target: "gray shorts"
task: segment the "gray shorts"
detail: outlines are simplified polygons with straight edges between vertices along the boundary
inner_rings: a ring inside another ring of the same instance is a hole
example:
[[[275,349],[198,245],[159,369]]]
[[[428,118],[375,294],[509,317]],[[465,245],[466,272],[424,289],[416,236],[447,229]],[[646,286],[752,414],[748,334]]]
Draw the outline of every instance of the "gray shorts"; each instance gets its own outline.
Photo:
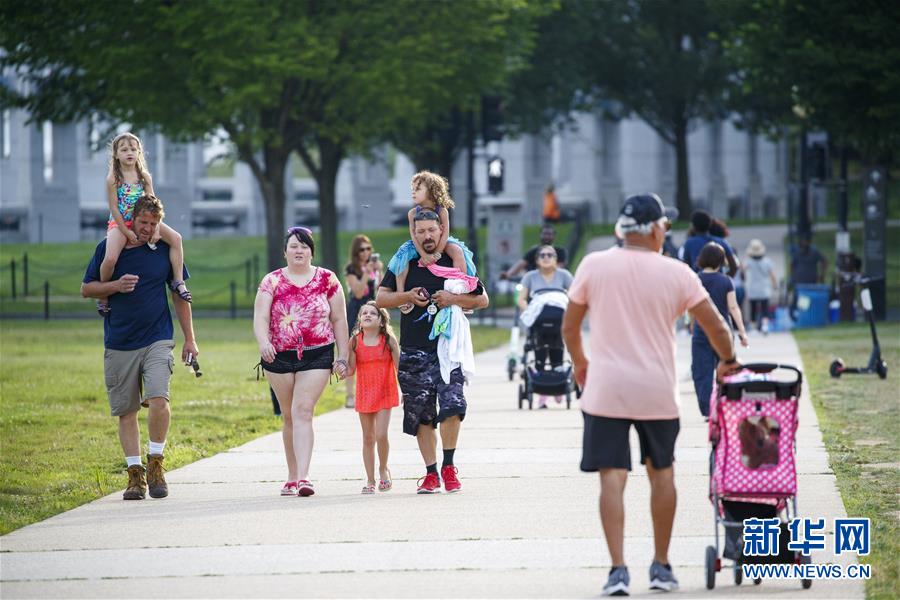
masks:
[[[149,407],[149,399],[159,397],[169,400],[169,383],[174,367],[173,350],[175,346],[174,340],[160,340],[146,347],[127,351],[106,349],[104,353],[104,368],[105,382],[112,416],[122,416],[138,411],[141,406]]]

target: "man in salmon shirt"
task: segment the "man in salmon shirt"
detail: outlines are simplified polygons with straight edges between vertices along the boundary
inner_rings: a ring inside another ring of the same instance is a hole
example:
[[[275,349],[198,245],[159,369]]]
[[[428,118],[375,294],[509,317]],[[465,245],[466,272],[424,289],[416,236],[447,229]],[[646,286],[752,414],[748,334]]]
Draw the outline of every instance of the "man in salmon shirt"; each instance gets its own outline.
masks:
[[[670,591],[679,587],[667,557],[676,504],[673,467],[675,442],[680,428],[675,356],[676,346],[674,322],[686,310],[704,328],[720,360],[718,371],[720,376],[739,370],[730,332],[695,273],[686,264],[660,254],[669,224],[666,208],[655,193],[628,197],[616,222],[616,234],[625,241],[623,246],[589,254],[581,261],[568,293],[570,301],[564,317],[563,334],[573,362],[576,381],[584,391],[581,399],[585,425],[581,470],[600,473],[600,516],[613,565],[602,595],[628,595],[630,579],[624,560],[624,489],[631,464],[629,432],[633,424],[640,440],[641,462],[646,465],[651,491],[651,508],[656,552],[650,568],[650,589]],[[585,355],[581,338],[581,324],[589,312],[590,359]]]

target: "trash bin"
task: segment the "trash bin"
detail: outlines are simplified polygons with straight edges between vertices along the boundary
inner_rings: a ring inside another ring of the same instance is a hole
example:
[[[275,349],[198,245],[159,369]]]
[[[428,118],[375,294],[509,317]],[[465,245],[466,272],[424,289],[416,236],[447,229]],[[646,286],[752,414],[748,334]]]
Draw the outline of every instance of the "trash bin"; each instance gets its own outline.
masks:
[[[817,327],[827,325],[829,320],[829,299],[831,288],[826,284],[796,284],[797,304],[796,320],[794,326],[798,328],[807,327]]]

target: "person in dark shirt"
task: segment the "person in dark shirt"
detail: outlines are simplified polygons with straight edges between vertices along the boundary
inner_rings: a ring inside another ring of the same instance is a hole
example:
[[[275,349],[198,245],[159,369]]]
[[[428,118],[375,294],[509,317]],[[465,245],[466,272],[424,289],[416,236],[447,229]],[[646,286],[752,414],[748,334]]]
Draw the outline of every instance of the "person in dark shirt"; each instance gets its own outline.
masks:
[[[378,308],[393,308],[409,303],[415,305],[409,313],[401,315],[399,377],[404,413],[403,432],[417,437],[420,451],[426,467],[426,475],[419,480],[417,493],[428,494],[440,492],[441,479],[447,492],[458,492],[461,487],[454,464],[454,456],[461,423],[465,416],[467,407],[463,391],[464,378],[460,367],[451,371],[449,384],[442,379],[437,350],[437,340],[429,339],[433,317],[441,307],[456,305],[464,309],[480,309],[488,306],[489,300],[481,282],[468,294],[453,294],[444,290],[445,279],[436,275],[413,258],[410,262],[404,291],[398,292],[395,274],[389,270],[381,281],[376,298]],[[434,252],[444,226],[436,212],[426,210],[418,213],[414,221],[414,236],[426,252]],[[436,457],[437,438],[435,430],[439,424],[444,459],[439,477],[437,472]],[[452,259],[444,254],[436,262],[437,266],[452,267]]]
[[[541,247],[549,245],[554,247],[557,255],[557,263],[559,268],[565,268],[567,261],[567,252],[564,247],[554,245],[556,232],[554,227],[548,224],[542,228],[540,236],[541,243],[535,245],[530,248],[520,260],[507,270],[500,273],[500,279],[508,279],[514,277],[524,270],[524,272],[528,272],[537,269],[537,253]]]
[[[791,298],[790,313],[792,318],[796,320],[797,302],[796,284],[814,284],[823,282],[827,261],[818,249],[811,245],[811,237],[809,233],[800,235],[797,247],[792,254],[790,269],[789,285],[792,293]]]
[[[732,280],[720,271],[726,259],[724,250],[718,243],[712,242],[702,248],[697,261],[702,271],[698,274],[703,286],[726,323],[737,329],[741,343],[745,347],[749,346],[741,312],[736,300],[736,296]],[[712,347],[704,330],[699,324],[695,323],[693,328],[692,345],[692,375],[701,415],[708,418],[713,376],[718,365],[719,359]]]
[[[147,244],[164,215],[163,205],[156,197],[144,195],[135,203],[133,229],[137,236],[137,243],[128,243],[119,257],[110,281],[101,281],[100,269],[106,250],[106,240],[100,242],[86,270],[81,288],[82,297],[109,298],[110,314],[104,321],[104,372],[111,414],[119,418],[119,438],[126,458],[128,481],[123,500],[143,500],[149,486],[150,497],[161,498],[168,496],[168,487],[163,474],[163,453],[170,419],[169,384],[173,366],[173,327],[165,290],[173,280],[188,280],[187,269],[177,277],[173,274],[169,256],[170,247],[160,240],[153,251]],[[191,304],[174,291],[171,297],[184,337],[181,359],[188,364],[200,354],[193,333]],[[138,415],[141,406],[149,407],[148,428],[150,437],[147,470],[142,464]]]
[[[697,210],[691,216],[692,227],[686,240],[679,252],[681,259],[698,273],[700,269],[697,264],[699,254],[703,247],[710,242],[714,242],[718,244],[724,249],[728,266],[728,275],[733,278],[738,272],[738,264],[731,246],[723,239],[710,234],[710,230],[713,220],[710,214],[705,211]]]

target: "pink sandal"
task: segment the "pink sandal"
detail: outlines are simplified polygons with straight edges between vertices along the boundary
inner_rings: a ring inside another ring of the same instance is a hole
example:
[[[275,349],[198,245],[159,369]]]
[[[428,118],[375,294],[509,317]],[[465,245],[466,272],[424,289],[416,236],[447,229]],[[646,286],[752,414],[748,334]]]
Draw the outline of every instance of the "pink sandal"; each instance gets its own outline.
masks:
[[[298,497],[306,497],[314,495],[315,491],[314,492],[313,484],[308,480],[299,480],[296,482],[298,489]]]
[[[365,495],[370,495],[375,493],[375,485],[369,484],[367,484],[362,488],[361,493]]]
[[[386,470],[388,474],[388,479],[385,480],[383,479],[379,481],[378,488],[379,491],[384,492],[389,491],[392,487],[392,483],[390,471],[391,470],[387,469]]]
[[[284,485],[281,490],[281,496],[296,496],[298,492],[298,485],[296,481],[287,481]]]

